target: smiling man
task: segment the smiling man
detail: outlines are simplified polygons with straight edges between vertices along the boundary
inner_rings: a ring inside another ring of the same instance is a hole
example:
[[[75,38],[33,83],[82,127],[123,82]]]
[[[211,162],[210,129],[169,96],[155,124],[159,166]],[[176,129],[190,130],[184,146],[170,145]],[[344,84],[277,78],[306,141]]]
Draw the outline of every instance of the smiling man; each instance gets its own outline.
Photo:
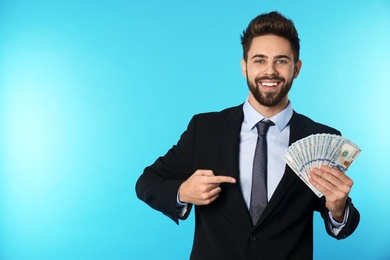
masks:
[[[294,173],[285,163],[282,158],[288,146],[294,142],[311,134],[322,133],[341,134],[336,129],[317,123],[293,110],[288,95],[294,80],[298,76],[302,66],[299,56],[300,45],[297,32],[292,21],[277,12],[272,12],[260,15],[252,20],[244,32],[241,38],[243,48],[242,71],[250,91],[247,100],[241,105],[218,112],[201,114],[194,116],[177,144],[170,149],[165,156],[159,158],[150,166],[146,168],[136,184],[137,196],[153,208],[162,212],[177,223],[187,218],[192,208],[195,212],[195,233],[190,259],[313,259],[313,211],[319,212],[324,220],[324,225],[329,235],[337,239],[347,238],[356,228],[361,217],[348,196],[354,181],[336,169],[325,167],[311,171],[311,184],[324,194],[322,198],[317,197]],[[181,246],[178,240],[175,247]]]
[[[293,81],[298,75],[302,65],[300,60],[295,61],[291,45],[288,40],[282,37],[274,35],[264,35],[252,38],[251,46],[241,63],[243,75],[246,77],[248,86],[250,90],[249,103],[257,110],[268,114],[262,114],[269,118],[287,107],[288,101],[288,93],[291,88]]]

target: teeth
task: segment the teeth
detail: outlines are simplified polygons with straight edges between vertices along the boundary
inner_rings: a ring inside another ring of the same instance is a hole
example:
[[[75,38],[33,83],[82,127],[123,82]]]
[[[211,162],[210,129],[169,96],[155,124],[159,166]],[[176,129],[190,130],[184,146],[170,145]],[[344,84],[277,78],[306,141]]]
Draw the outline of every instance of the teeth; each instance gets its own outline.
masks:
[[[271,87],[274,86],[275,86],[279,83],[272,83],[262,82],[262,85]]]

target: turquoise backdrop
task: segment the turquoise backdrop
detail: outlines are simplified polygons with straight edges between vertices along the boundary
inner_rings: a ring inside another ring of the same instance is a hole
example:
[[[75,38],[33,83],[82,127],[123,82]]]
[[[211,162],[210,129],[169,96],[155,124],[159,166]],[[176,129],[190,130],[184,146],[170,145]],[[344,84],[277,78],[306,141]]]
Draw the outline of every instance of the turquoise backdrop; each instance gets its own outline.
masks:
[[[390,0],[356,1],[286,1],[253,1],[187,1],[63,0],[0,0],[0,259],[9,260],[84,259],[187,259],[191,249],[194,221],[192,216],[178,226],[168,218],[150,208],[135,197],[134,185],[143,169],[175,144],[193,114],[208,111],[215,111],[242,103],[249,94],[240,70],[241,49],[240,34],[251,19],[260,13],[277,10],[294,20],[301,39],[302,70],[291,91],[290,98],[295,110],[341,130],[343,135],[359,145],[363,151],[347,173],[356,182],[350,195],[361,214],[360,227],[347,240],[337,241],[326,235],[320,215],[315,215],[315,259],[360,259],[381,260],[390,259],[390,209],[388,199],[390,195],[390,174],[387,165],[390,146],[389,130],[390,64]]]

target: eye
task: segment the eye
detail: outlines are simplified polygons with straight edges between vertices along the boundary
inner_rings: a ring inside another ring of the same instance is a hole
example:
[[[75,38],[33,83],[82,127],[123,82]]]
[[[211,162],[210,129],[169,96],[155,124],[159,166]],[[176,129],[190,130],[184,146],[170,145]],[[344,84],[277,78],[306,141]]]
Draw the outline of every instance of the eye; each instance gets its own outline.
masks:
[[[254,63],[264,64],[265,62],[265,60],[263,59],[257,59],[253,61],[255,62]]]
[[[277,60],[276,63],[279,64],[287,64],[288,63],[287,60],[281,59],[279,60]]]

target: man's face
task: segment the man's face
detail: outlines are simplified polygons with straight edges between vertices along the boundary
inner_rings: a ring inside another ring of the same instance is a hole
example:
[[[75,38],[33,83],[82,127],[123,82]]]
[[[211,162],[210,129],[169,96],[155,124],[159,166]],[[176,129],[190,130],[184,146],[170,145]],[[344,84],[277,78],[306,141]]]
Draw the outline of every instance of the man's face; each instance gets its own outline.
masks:
[[[253,40],[247,56],[247,61],[242,60],[242,72],[247,81],[247,83],[251,93],[249,99],[250,102],[257,102],[261,105],[267,107],[285,107],[288,102],[288,93],[292,85],[294,79],[298,76],[301,66],[301,61],[294,63],[294,58],[290,44],[287,39],[273,35],[257,36]]]

